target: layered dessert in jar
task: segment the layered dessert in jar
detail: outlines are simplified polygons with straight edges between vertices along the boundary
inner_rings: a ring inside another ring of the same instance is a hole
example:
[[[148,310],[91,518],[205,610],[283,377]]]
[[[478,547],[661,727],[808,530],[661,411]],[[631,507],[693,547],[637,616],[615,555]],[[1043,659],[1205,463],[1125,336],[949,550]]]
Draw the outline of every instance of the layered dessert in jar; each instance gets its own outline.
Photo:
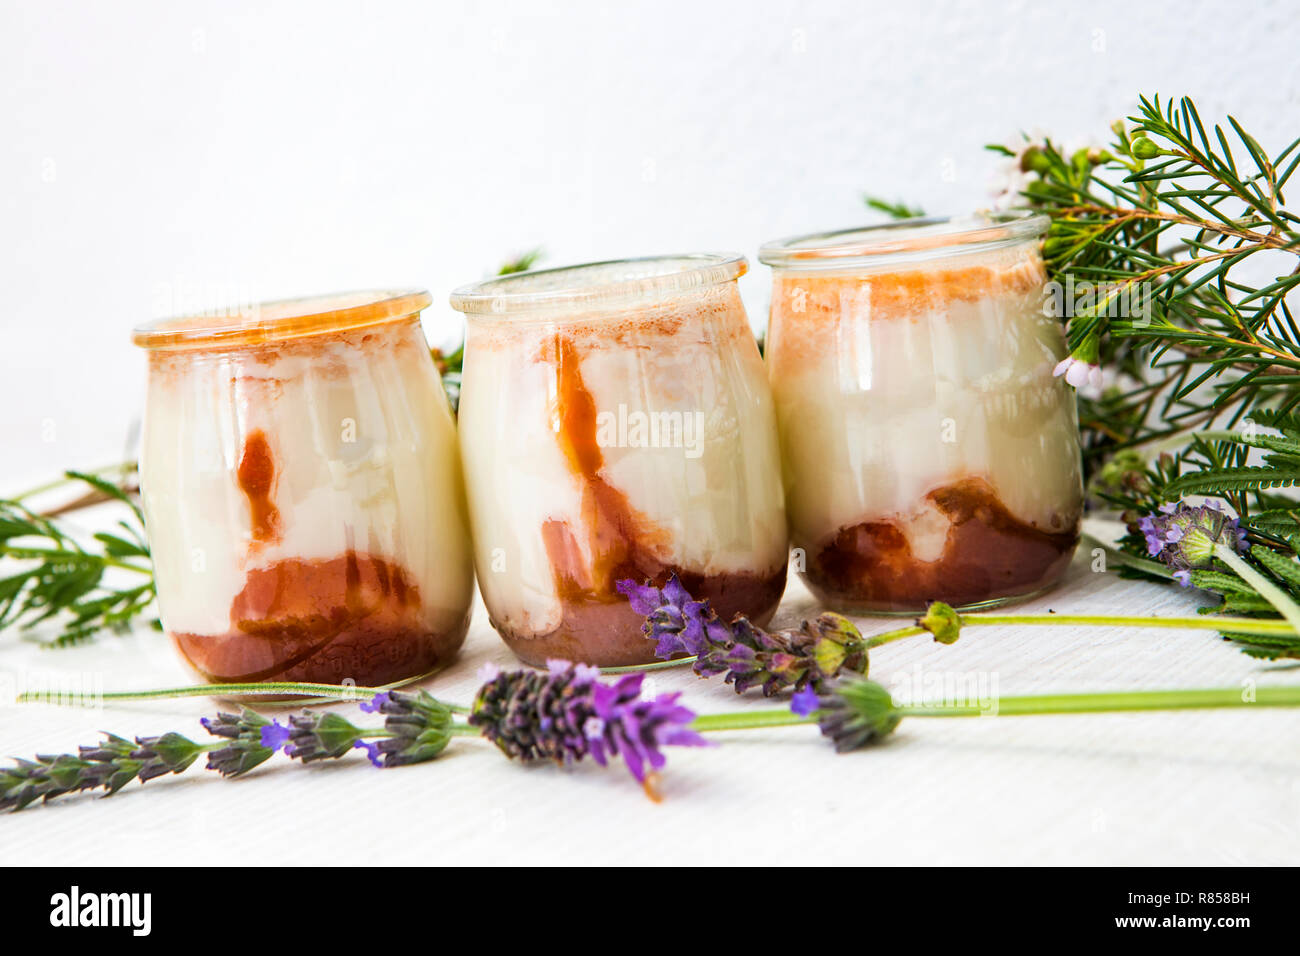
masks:
[[[1045,272],[1038,245],[1047,217],[1008,214],[940,220],[926,220],[769,243],[759,254],[775,271],[766,359],[780,423],[784,480],[794,555],[811,590],[825,602],[853,611],[912,612],[937,599],[964,607],[986,606],[1035,593],[1060,580],[1077,544],[1082,506],[1080,450],[1073,391],[1052,372],[1066,352],[1063,329],[1044,302]]]
[[[743,257],[700,255],[603,263],[503,277],[457,290],[451,302],[468,316],[460,426],[480,588],[494,626],[522,661],[536,665],[554,657],[606,666],[652,662],[655,649],[617,585],[623,579],[662,584],[675,572],[695,598],[706,599],[728,620],[738,612],[765,623],[777,607],[785,585],[787,549],[775,416],[766,375],[735,281],[746,269]]]
[[[420,326],[419,312],[431,301],[427,293],[383,291],[269,303],[233,317],[170,319],[139,327],[133,340],[148,351],[149,377],[141,456],[142,499],[155,570],[162,624],[185,660],[210,682],[310,681],[371,686],[414,679],[443,665],[455,655],[467,631],[473,586],[472,561],[454,421]]]

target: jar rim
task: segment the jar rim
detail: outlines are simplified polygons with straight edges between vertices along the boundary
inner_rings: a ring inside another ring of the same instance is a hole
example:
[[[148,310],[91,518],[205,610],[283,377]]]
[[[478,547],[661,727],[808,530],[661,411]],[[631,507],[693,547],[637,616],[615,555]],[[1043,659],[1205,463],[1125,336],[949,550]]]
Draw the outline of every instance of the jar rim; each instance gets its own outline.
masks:
[[[933,258],[1003,247],[1042,237],[1051,223],[1048,216],[1030,211],[981,211],[958,216],[911,218],[876,225],[803,235],[767,242],[760,247],[758,260],[770,266],[814,269],[841,268],[847,265],[875,263],[886,257]]]
[[[383,324],[416,315],[433,302],[429,291],[421,289],[390,289],[386,290],[365,290],[282,299],[207,313],[193,313],[155,320],[136,326],[132,333],[132,343],[148,350],[172,350],[207,347],[247,347],[315,335],[354,330]]]
[[[459,312],[475,315],[507,315],[559,308],[600,308],[695,291],[736,279],[747,272],[748,264],[743,255],[730,253],[692,253],[608,260],[509,274],[461,286],[451,293],[450,302]]]

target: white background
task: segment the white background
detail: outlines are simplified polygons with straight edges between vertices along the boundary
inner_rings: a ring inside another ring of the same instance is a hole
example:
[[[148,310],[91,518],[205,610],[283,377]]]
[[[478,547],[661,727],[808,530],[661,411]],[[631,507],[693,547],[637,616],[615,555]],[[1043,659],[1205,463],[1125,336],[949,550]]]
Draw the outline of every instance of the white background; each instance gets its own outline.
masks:
[[[481,277],[509,254],[541,244],[551,264],[659,252],[735,250],[751,256],[764,239],[866,222],[864,189],[916,203],[935,214],[986,206],[998,161],[980,147],[1037,128],[1069,141],[1105,140],[1109,121],[1134,109],[1138,93],[1192,94],[1206,119],[1231,111],[1273,149],[1300,126],[1300,5],[1294,2],[1212,3],[847,2],[843,3],[446,3],[71,3],[4,0],[0,4],[0,470],[0,493],[13,493],[67,467],[93,467],[121,460],[143,390],[143,359],[128,341],[133,324],[161,314],[290,295],[388,285],[422,285],[436,296],[426,322],[433,339],[455,340],[458,320],[445,303],[450,288]],[[758,265],[742,286],[755,323],[766,312],[765,268]]]

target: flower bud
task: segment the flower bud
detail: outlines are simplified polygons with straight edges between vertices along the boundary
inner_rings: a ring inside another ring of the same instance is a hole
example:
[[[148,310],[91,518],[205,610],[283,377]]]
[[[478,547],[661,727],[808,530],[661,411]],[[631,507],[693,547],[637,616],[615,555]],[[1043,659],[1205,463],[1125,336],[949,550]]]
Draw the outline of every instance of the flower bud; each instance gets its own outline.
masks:
[[[1141,136],[1132,141],[1130,148],[1131,155],[1135,158],[1142,160],[1148,160],[1157,157],[1161,151],[1157,144],[1149,138],[1145,136]]]
[[[925,616],[917,620],[917,624],[932,634],[935,641],[944,644],[952,644],[956,642],[960,633],[961,621],[960,617],[952,607],[942,602],[932,602]]]

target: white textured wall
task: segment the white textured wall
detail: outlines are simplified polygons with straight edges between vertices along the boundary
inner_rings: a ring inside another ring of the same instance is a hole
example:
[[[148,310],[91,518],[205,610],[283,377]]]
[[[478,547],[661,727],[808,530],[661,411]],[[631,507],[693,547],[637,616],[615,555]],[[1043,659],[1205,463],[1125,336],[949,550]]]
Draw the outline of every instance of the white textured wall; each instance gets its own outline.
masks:
[[[427,285],[439,301],[428,322],[434,335],[447,332],[449,288],[482,275],[507,253],[541,243],[551,263],[668,251],[754,249],[767,237],[864,222],[859,194],[866,188],[921,204],[930,212],[967,210],[985,203],[995,162],[980,146],[1037,126],[1067,139],[1105,136],[1109,120],[1133,108],[1138,91],[1195,95],[1206,119],[1230,109],[1272,149],[1300,132],[1300,3],[1095,2],[647,3],[368,4],[150,3],[3,2],[0,6],[0,429],[0,494],[68,466],[88,467],[118,460],[142,391],[143,361],[127,340],[130,327],[178,300],[182,306],[388,284]],[[763,266],[744,285],[751,311],[765,307]]]

